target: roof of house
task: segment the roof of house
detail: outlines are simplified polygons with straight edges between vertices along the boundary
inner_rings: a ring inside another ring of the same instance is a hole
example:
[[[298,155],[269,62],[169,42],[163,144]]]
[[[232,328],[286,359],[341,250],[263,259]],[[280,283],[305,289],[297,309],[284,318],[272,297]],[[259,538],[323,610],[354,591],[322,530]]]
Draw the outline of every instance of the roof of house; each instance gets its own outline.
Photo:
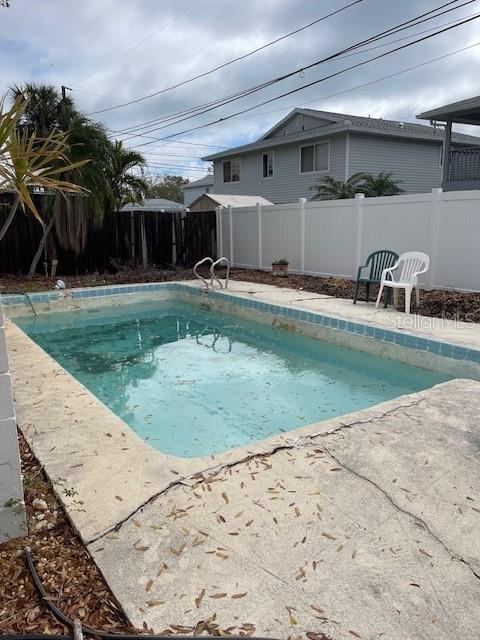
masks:
[[[204,160],[212,160],[237,154],[279,146],[344,132],[351,132],[394,137],[435,141],[442,142],[444,135],[444,130],[436,127],[415,123],[388,120],[323,111],[297,108],[292,111],[284,118],[255,142],[216,153],[202,158]],[[312,127],[306,130],[280,136],[268,137],[296,114],[302,114],[330,122],[331,124]],[[476,145],[480,145],[480,138],[454,132],[451,137],[453,142]]]
[[[453,122],[480,125],[480,96],[476,96],[471,98],[441,106],[417,115],[417,118],[431,120],[445,120],[452,119]]]
[[[210,199],[215,206],[219,206],[226,207],[230,206],[235,207],[244,207],[253,206],[257,204],[268,205],[274,204],[272,202],[260,196],[241,195],[219,194],[205,193],[200,196],[193,202],[189,206],[190,209],[202,199]]]
[[[204,176],[204,177],[194,181],[190,182],[182,187],[184,189],[183,190],[191,188],[195,188],[205,186],[213,186],[214,182],[214,178],[213,174],[208,174]]]
[[[186,210],[183,204],[162,198],[147,198],[141,203],[130,203],[122,207],[121,211],[138,213],[145,212],[168,213]]]

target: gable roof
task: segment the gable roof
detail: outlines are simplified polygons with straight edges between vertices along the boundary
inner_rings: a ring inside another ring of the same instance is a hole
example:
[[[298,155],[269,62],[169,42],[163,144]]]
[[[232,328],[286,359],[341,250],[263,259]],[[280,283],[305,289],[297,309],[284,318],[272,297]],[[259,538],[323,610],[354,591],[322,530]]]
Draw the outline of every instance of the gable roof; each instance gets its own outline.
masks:
[[[226,207],[230,206],[235,207],[244,207],[253,206],[257,204],[268,205],[274,204],[272,202],[260,196],[241,195],[219,194],[205,193],[200,196],[189,205],[190,209],[202,199],[207,199],[211,200],[214,207],[219,206]]]
[[[422,124],[374,118],[309,109],[296,108],[255,142],[233,148],[203,157],[202,160],[212,160],[262,149],[274,147],[345,132],[365,133],[393,137],[441,142],[444,136],[443,129]],[[331,122],[327,125],[322,124],[302,131],[275,137],[268,137],[275,130],[298,114],[302,114]],[[480,145],[480,138],[454,132],[452,136],[452,142],[475,145]]]
[[[214,178],[213,174],[208,174],[204,176],[204,177],[194,181],[190,182],[182,187],[183,190],[191,188],[195,188],[205,186],[213,186],[214,182]]]

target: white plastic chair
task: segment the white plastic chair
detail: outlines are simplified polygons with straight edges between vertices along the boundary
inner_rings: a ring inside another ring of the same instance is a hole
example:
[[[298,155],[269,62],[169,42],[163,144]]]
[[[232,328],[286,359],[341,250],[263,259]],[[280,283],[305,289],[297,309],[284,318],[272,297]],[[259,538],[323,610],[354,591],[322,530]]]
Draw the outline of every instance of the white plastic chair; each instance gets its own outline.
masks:
[[[375,307],[379,306],[384,287],[389,287],[393,288],[394,294],[394,301],[395,307],[398,303],[398,289],[405,289],[405,313],[410,314],[411,293],[414,287],[416,291],[416,302],[418,308],[419,302],[419,293],[418,276],[428,270],[430,259],[428,255],[422,252],[417,252],[413,251],[402,253],[399,257],[398,261],[391,267],[383,270],[381,278],[380,287]]]

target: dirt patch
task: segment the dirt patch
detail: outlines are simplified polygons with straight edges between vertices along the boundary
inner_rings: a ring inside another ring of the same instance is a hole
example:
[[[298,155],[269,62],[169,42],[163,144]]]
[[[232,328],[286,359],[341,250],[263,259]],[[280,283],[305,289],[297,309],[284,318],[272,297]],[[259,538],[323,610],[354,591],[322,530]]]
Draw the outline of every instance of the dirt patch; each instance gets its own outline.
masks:
[[[232,269],[231,278],[256,283],[261,283],[328,295],[339,298],[353,298],[354,283],[346,278],[305,276],[290,274],[285,277],[274,276],[271,272],[245,269]],[[480,293],[465,293],[454,291],[431,290],[433,291],[421,291],[421,304],[417,311],[412,299],[412,311],[425,316],[460,320],[470,322],[480,322]],[[62,278],[68,288],[119,284],[155,282],[190,279],[194,277],[191,269],[146,270],[126,269],[114,274],[100,274],[96,273],[79,276],[70,276]],[[33,292],[54,289],[56,279],[37,275],[32,278],[12,275],[0,275],[0,293]],[[370,292],[370,300],[374,301],[378,291],[377,287],[372,286]],[[360,289],[359,300],[365,300],[365,291],[363,285]],[[398,310],[403,310],[403,299],[401,294]]]

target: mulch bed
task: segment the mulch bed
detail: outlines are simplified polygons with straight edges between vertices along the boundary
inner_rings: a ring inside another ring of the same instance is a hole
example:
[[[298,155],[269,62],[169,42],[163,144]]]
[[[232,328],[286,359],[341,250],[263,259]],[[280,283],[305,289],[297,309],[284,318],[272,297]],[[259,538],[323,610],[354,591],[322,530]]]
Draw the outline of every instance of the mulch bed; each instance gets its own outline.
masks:
[[[354,283],[348,279],[332,277],[328,278],[310,276],[290,275],[283,277],[274,276],[271,272],[236,268],[231,270],[231,277],[235,279],[284,287],[325,294],[340,298],[352,298]],[[412,310],[425,316],[475,322],[480,322],[480,293],[466,293],[451,291],[432,290],[421,292],[421,304],[417,311],[412,298]],[[133,269],[123,269],[117,273],[91,274],[80,276],[68,276],[63,278],[68,288],[144,282],[168,281],[193,278],[192,269],[170,269],[166,270],[154,269],[146,271]],[[0,275],[0,292],[7,293],[40,291],[53,289],[56,279],[37,275],[32,278],[12,275]],[[372,286],[370,299],[375,300],[377,289]],[[365,291],[361,287],[359,300],[364,300]],[[403,301],[401,296],[399,309],[403,311]]]
[[[29,533],[27,537],[11,541],[0,546],[0,634],[11,633],[48,633],[67,634],[71,631],[54,618],[39,597],[22,556],[24,547],[30,547],[36,568],[45,588],[56,604],[71,618],[78,617],[83,623],[96,629],[111,631],[133,631],[84,546],[70,524],[39,464],[34,457],[25,440],[20,435],[19,440],[21,454],[28,527]],[[44,509],[46,503],[48,510]]]

